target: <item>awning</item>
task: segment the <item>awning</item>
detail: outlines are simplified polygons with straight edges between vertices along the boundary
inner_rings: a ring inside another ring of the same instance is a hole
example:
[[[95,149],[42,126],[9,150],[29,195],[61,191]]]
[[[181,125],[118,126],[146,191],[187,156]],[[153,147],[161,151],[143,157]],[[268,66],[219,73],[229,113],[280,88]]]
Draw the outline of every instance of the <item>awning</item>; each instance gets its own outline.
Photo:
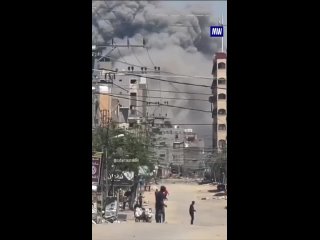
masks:
[[[149,176],[150,175],[150,171],[148,167],[146,166],[139,166],[138,174],[144,176]]]

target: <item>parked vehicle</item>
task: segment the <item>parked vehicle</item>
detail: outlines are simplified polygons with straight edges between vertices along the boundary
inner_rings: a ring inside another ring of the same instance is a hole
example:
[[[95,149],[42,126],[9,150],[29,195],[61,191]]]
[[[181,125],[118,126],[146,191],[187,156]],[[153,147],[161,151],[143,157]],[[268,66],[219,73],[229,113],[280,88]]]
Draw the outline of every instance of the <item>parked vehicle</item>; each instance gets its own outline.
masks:
[[[134,214],[135,218],[135,222],[141,222],[139,221],[147,222],[151,223],[152,221],[153,216],[152,209],[150,208],[146,209],[144,208],[136,207],[135,210]]]
[[[104,214],[101,216],[108,222],[112,223],[116,221],[117,219],[117,217],[115,215],[107,216]]]

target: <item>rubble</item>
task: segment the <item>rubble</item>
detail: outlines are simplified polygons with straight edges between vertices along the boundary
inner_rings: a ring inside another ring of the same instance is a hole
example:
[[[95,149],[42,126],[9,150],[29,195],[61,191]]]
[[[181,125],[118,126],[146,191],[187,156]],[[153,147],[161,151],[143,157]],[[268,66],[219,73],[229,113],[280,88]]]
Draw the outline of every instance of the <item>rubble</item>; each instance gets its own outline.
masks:
[[[209,197],[202,197],[201,200],[209,200],[211,198]]]

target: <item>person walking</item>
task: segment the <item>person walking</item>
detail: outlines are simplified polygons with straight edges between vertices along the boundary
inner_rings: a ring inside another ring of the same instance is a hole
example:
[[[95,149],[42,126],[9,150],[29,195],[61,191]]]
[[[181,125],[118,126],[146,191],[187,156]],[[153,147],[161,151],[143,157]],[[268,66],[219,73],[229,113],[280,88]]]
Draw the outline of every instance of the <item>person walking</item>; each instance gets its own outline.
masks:
[[[196,210],[194,208],[195,201],[192,201],[192,202],[189,208],[189,213],[191,217],[191,225],[193,225],[194,219],[194,212],[196,212]]]

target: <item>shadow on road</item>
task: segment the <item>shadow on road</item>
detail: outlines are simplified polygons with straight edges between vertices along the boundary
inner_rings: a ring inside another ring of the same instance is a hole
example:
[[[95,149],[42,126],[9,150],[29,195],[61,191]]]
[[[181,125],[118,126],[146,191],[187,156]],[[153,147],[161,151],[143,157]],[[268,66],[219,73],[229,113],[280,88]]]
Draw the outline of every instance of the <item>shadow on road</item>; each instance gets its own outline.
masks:
[[[216,193],[221,192],[216,189],[213,190],[208,190],[208,192],[212,193]]]

